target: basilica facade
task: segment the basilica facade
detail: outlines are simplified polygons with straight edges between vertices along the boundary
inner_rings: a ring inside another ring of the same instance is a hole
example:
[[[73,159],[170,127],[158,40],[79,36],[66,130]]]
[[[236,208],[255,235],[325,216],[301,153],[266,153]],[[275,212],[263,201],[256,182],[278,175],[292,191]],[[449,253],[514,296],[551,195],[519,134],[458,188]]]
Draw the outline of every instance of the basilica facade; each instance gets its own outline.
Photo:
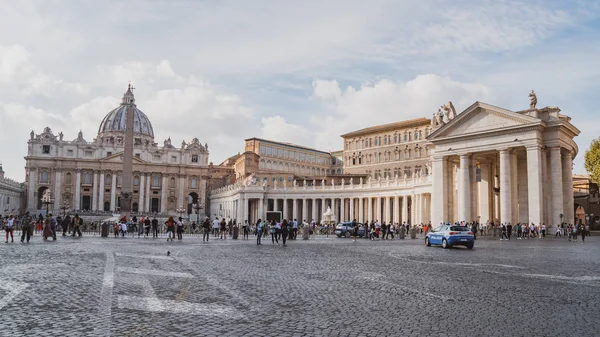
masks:
[[[341,174],[336,170],[326,169],[324,175],[312,174],[312,170],[292,174],[284,167],[276,165],[250,165],[251,169],[240,170],[243,166],[234,166],[238,180],[234,183],[211,191],[211,214],[252,221],[265,217],[266,211],[279,211],[286,218],[322,220],[324,211],[330,207],[337,221],[380,221],[417,224],[465,221],[546,224],[549,228],[562,222],[575,223],[573,199],[572,161],[579,151],[574,139],[580,132],[557,107],[536,108],[537,99],[532,91],[533,98],[529,109],[514,111],[479,102],[474,103],[458,115],[450,101],[431,118],[421,118],[371,127],[342,135]],[[269,152],[252,152],[254,162],[269,162]],[[287,179],[269,179],[278,175],[285,175]]]
[[[111,111],[100,121],[98,132],[93,139],[87,141],[81,131],[74,140],[67,140],[62,132],[55,133],[48,126],[40,133],[31,132],[26,159],[26,182],[27,210],[38,213],[48,208],[56,213],[60,211],[101,213],[118,212],[121,189],[126,118],[126,107],[132,104],[134,108],[133,206],[133,212],[160,214],[193,213],[203,214],[208,207],[207,191],[212,187],[221,185],[232,172],[229,168],[214,166],[209,161],[208,145],[195,138],[175,146],[169,137],[160,146],[155,140],[154,129],[148,117],[136,105],[132,88],[127,89],[120,105]],[[51,196],[49,205],[43,195]]]

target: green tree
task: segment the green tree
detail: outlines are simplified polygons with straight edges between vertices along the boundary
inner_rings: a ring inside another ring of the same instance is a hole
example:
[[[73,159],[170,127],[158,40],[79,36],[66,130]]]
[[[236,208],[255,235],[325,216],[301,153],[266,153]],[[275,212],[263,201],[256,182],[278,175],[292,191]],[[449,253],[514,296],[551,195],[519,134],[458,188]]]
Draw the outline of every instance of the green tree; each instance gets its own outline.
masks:
[[[596,183],[600,182],[600,137],[593,140],[590,145],[589,149],[585,153],[585,161],[584,165],[586,170],[589,174],[591,179]]]

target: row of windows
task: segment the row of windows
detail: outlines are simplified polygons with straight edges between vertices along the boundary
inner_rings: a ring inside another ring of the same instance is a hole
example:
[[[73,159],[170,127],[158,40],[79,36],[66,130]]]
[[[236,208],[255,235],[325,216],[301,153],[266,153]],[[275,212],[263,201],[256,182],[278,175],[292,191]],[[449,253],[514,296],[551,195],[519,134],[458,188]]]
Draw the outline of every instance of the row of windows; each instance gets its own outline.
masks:
[[[309,162],[317,164],[324,165],[335,164],[335,162],[331,162],[332,160],[331,158],[324,156],[319,156],[305,153],[300,151],[286,150],[281,148],[273,147],[260,144],[260,154],[265,156],[276,157],[294,160],[298,161]]]
[[[51,149],[49,145],[42,145],[42,154],[50,154]],[[92,158],[94,155],[94,151],[90,150],[84,150],[84,157]],[[199,156],[195,154],[192,154],[190,159],[191,163],[199,163]],[[74,150],[68,148],[66,155],[69,157],[74,157]],[[153,161],[162,161],[162,155],[158,155],[154,154],[153,157]],[[178,156],[171,156],[171,163],[177,163]],[[110,156],[114,153],[110,152],[107,152],[106,156]],[[136,152],[135,157],[140,158],[140,154]]]
[[[430,129],[426,129],[423,134],[423,130],[415,130],[414,132],[408,131],[404,131],[404,133],[395,132],[394,135],[387,135],[356,140],[346,142],[345,147],[346,150],[356,150],[378,146],[396,144],[403,142],[417,141],[422,140],[429,135],[433,131]]]
[[[400,150],[393,151],[395,152],[389,151],[379,152],[371,154],[361,154],[360,152],[356,155],[346,157],[346,166],[367,164],[385,162],[395,160],[406,160],[414,158],[421,158],[423,155],[428,156],[430,155],[430,150],[427,146],[424,151],[419,147],[415,147],[414,152],[410,149]]]
[[[92,185],[92,173],[88,172],[84,172],[82,176],[82,185]],[[45,184],[49,184],[49,175],[48,171],[42,170],[40,176],[39,182]],[[152,177],[152,187],[160,187],[160,178],[157,174]],[[192,177],[190,180],[190,188],[194,189],[198,187],[198,181],[197,177]],[[72,175],[69,171],[65,175],[65,185],[72,185]],[[112,184],[112,174],[107,174],[104,178],[105,185],[108,185]],[[134,176],[133,181],[133,186],[140,186],[140,176]],[[170,177],[170,185],[171,189],[176,187],[176,180],[174,177]],[[122,183],[122,176],[118,174],[117,179],[118,177],[117,184],[120,186]]]

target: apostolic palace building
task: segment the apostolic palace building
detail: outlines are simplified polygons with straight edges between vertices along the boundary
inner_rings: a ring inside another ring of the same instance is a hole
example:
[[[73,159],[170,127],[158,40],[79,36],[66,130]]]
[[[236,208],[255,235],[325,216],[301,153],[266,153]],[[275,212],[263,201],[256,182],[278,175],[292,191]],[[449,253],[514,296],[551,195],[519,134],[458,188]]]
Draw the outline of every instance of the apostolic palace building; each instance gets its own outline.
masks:
[[[341,152],[326,152],[298,145],[257,138],[246,139],[243,151],[216,166],[209,162],[208,146],[195,138],[176,147],[167,138],[160,147],[155,141],[152,123],[135,104],[133,93],[128,88],[120,106],[109,112],[100,123],[98,133],[93,140],[86,140],[81,132],[71,141],[47,128],[40,134],[31,133],[26,161],[27,208],[35,213],[46,208],[42,197],[50,192],[54,201],[49,207],[57,212],[63,207],[94,212],[118,212],[124,142],[126,107],[134,105],[134,211],[159,214],[196,213],[254,222],[268,211],[281,211],[284,217],[320,221],[329,206],[339,221],[356,219],[361,222],[375,220],[399,223],[439,223],[443,221],[524,222],[553,226],[561,222],[574,222],[572,162],[578,151],[574,139],[580,132],[557,107],[536,108],[537,99],[532,91],[529,110],[512,111],[476,101],[458,115],[449,101],[430,118],[419,118],[365,128],[344,134]]]

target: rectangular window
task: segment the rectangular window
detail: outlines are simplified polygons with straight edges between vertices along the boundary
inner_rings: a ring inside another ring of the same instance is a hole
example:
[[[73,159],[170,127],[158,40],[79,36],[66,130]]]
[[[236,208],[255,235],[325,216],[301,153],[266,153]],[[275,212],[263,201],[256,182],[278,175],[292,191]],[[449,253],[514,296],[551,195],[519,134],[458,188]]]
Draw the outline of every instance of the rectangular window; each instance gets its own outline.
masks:
[[[191,158],[191,162],[194,163],[198,163],[198,155],[192,155]]]
[[[50,152],[50,146],[48,145],[43,145],[43,154],[49,154]]]
[[[92,157],[93,155],[93,151],[85,151],[84,153],[85,157]]]
[[[107,152],[107,156],[112,156],[112,152],[108,151],[110,152]]]
[[[72,157],[74,153],[73,154],[73,150],[67,150],[67,156]]]
[[[153,155],[153,160],[155,161],[159,161],[161,160],[161,156],[159,155]]]
[[[176,163],[177,161],[177,157],[175,156],[171,156],[171,161],[172,163]]]
[[[136,152],[135,157],[139,159],[141,158],[141,155],[138,153],[137,154]]]

